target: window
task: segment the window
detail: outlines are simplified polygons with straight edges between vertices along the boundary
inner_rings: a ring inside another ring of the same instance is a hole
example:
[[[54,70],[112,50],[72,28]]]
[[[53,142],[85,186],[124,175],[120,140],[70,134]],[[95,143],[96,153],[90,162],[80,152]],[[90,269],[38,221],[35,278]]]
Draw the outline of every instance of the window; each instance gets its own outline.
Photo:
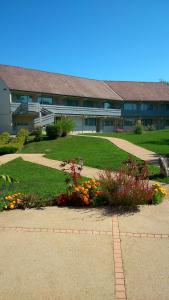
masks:
[[[167,102],[166,107],[166,111],[169,111],[169,104]],[[166,121],[168,121],[167,119]]]
[[[133,126],[135,121],[134,119],[124,119],[124,126]]]
[[[107,109],[113,109],[114,107],[113,103],[109,102],[104,102],[104,108]]]
[[[141,111],[152,111],[153,109],[153,104],[147,103],[142,103],[141,106]]]
[[[165,122],[165,126],[167,126],[168,128],[169,124],[169,119],[166,119]]]
[[[75,99],[67,99],[64,101],[64,105],[69,106],[79,106],[79,100]]]
[[[16,95],[16,99],[15,97],[16,100],[14,100],[18,103],[27,103],[32,102],[32,96],[24,95]]]
[[[96,118],[86,118],[85,121],[85,126],[96,126]]]
[[[125,103],[124,106],[124,110],[129,111],[135,111],[137,109],[137,105],[134,103]]]
[[[113,126],[113,121],[108,119],[106,120],[104,120],[104,126]]]
[[[94,107],[94,105],[95,103],[91,101],[84,101],[83,103],[83,107]]]
[[[46,97],[42,96],[43,97],[38,97],[38,103],[46,105],[52,105],[53,101],[54,100],[50,97]]]
[[[143,125],[146,126],[152,125],[153,122],[152,119],[143,119],[142,122]]]

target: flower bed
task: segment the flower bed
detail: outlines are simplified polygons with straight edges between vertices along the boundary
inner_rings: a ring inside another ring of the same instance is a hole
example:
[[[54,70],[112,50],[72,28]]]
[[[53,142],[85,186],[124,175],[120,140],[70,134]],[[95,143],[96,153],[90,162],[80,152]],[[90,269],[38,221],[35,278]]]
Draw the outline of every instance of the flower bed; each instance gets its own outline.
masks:
[[[137,164],[130,158],[124,162],[122,166],[118,172],[112,174],[111,170],[102,171],[99,180],[92,179],[86,180],[80,176],[83,167],[83,163],[81,159],[76,159],[62,162],[62,167],[65,174],[65,181],[67,185],[66,192],[59,195],[59,196],[49,199],[44,199],[36,195],[26,195],[19,193],[11,194],[2,192],[0,196],[0,211],[18,208],[22,209],[29,208],[55,205],[62,206],[87,207],[91,206],[91,207],[103,205],[124,206],[134,206],[146,204],[160,204],[166,194],[165,188],[158,183],[156,183],[151,186],[148,179],[149,173],[146,164]],[[15,183],[14,179],[4,175],[0,177],[4,181]]]

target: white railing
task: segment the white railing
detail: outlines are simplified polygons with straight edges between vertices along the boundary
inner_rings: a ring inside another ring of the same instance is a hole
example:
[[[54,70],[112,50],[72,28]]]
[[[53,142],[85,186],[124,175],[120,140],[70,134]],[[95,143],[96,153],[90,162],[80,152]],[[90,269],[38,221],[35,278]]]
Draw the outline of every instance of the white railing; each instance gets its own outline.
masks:
[[[12,102],[11,105],[11,112],[15,112],[16,114],[17,110],[19,112],[40,112],[41,110],[41,105],[38,103],[16,103]]]
[[[54,123],[55,116],[54,114],[51,114],[37,118],[33,120],[33,126],[43,126]]]
[[[119,109],[113,109],[95,108],[82,107],[70,106],[52,105],[42,105],[43,108],[50,111],[56,115],[66,115],[77,116],[75,115],[82,116],[113,116],[120,117],[121,115],[121,110]]]
[[[121,115],[121,110],[119,109],[113,109],[95,108],[70,106],[54,105],[42,105],[38,103],[29,103],[25,104],[15,103],[11,103],[11,112],[15,112],[16,113],[17,111],[22,112],[37,112],[37,113],[44,109],[50,113],[52,113],[56,115],[61,115],[80,116],[110,116],[120,117]]]

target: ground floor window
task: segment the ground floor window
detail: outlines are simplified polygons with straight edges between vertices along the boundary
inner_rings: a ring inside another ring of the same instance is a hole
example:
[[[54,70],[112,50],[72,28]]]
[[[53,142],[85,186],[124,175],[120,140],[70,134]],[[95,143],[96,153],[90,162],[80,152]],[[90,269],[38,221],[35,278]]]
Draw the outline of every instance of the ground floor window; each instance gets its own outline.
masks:
[[[133,126],[135,122],[135,119],[124,119],[124,126]]]
[[[85,126],[96,126],[96,118],[86,118],[85,121]]]
[[[105,127],[106,126],[113,126],[113,121],[108,119],[103,121],[105,122],[103,123]]]
[[[166,119],[165,122],[165,126],[169,126],[169,119]]]
[[[143,118],[142,123],[144,126],[152,125],[153,121],[152,119],[144,119]]]

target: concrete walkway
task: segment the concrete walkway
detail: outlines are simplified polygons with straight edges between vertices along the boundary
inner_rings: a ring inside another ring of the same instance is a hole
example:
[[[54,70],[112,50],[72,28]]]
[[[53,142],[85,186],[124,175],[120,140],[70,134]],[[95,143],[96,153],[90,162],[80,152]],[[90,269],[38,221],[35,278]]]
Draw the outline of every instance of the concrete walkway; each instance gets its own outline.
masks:
[[[1,292],[0,299],[5,300],[72,300],[76,299],[81,300],[115,300],[120,299],[127,300],[168,300],[169,288],[169,201],[165,200],[160,206],[149,206],[141,207],[139,212],[115,212],[111,208],[89,209],[78,209],[51,207],[40,210],[31,209],[23,211],[19,210],[4,212],[0,214],[0,280]]]
[[[49,159],[43,156],[46,154],[24,154],[20,153],[18,154],[9,154],[2,156],[0,156],[0,165],[6,164],[6,163],[11,161],[17,158],[21,158],[25,161],[26,161],[37,164],[47,167],[55,169],[62,171],[62,167],[60,166],[62,162],[63,161]],[[99,174],[101,171],[100,169],[84,166],[82,171],[81,174],[82,176],[91,178],[95,177],[97,179],[99,178]]]
[[[158,163],[159,156],[156,153],[139,146],[125,140],[118,138],[110,137],[85,135],[79,135],[82,136],[92,137],[104,139],[109,141],[121,149],[134,156],[149,163],[155,164],[159,164]]]

